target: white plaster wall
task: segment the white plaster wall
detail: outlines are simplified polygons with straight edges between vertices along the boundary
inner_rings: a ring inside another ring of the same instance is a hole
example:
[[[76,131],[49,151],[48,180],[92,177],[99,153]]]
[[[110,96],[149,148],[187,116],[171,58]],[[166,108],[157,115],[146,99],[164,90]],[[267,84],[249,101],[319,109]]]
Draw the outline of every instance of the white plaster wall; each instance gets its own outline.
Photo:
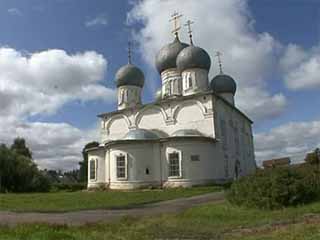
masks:
[[[169,142],[164,144],[162,150],[162,155],[163,167],[163,179],[168,179],[164,182],[164,186],[170,187],[185,186],[185,187],[194,185],[210,183],[221,180],[223,177],[222,172],[223,164],[223,157],[217,153],[216,143],[205,141],[196,141],[184,140],[186,141]],[[173,152],[181,152],[181,177],[168,178],[168,153]],[[191,161],[191,155],[199,155],[199,161]]]
[[[141,104],[141,90],[143,89],[137,86],[125,85],[127,86],[120,86],[118,89],[118,110],[121,110],[127,108],[131,108]]]
[[[181,72],[179,71],[175,68],[171,68],[166,70],[161,73],[162,85],[162,98],[165,98],[173,96],[180,96],[182,91],[182,81]]]
[[[208,89],[208,71],[204,69],[196,68],[192,68],[194,69],[188,69],[182,72],[182,95],[186,96],[189,95],[199,92],[207,91]],[[189,83],[190,79],[192,82],[192,87],[189,87]]]
[[[251,173],[255,171],[255,161],[254,152],[252,131],[252,127],[250,121],[234,109],[220,99],[215,99],[215,123],[219,144],[218,143],[219,148],[218,152],[224,155],[224,164],[228,169],[228,173],[226,177],[231,178],[235,178],[235,166],[236,160],[240,160],[240,175],[246,175]],[[222,128],[221,124],[223,120],[225,124],[226,133],[226,137],[223,137]],[[237,148],[237,140],[238,138],[239,144]]]
[[[160,156],[159,143],[134,143],[123,145],[118,145],[110,148],[110,182],[110,188],[119,189],[126,189],[137,188],[142,187],[146,185],[160,185]],[[116,155],[123,154],[127,156],[127,179],[117,179],[116,170]],[[149,170],[149,175],[146,174],[146,168],[150,169]]]
[[[100,186],[104,186],[106,182],[105,167],[106,169],[105,162],[106,164],[105,157],[105,151],[104,149],[100,149],[98,150],[90,151],[88,154],[88,161],[89,159],[88,166],[88,188],[95,188]],[[89,163],[90,165],[90,160],[94,160],[93,159],[97,161],[97,167],[96,178],[95,180],[91,180],[90,177],[90,168]]]
[[[215,137],[215,131],[213,117],[212,94],[208,94],[206,95],[196,96],[192,99],[180,100],[172,100],[169,102],[161,102],[156,105],[149,105],[135,110],[129,109],[124,111],[120,114],[113,115],[108,118],[103,119],[101,125],[102,126],[101,133],[101,140],[103,143],[109,141],[123,138],[130,129],[140,128],[162,132],[164,136],[171,136],[176,131],[182,129],[195,129],[201,132],[204,136]]]

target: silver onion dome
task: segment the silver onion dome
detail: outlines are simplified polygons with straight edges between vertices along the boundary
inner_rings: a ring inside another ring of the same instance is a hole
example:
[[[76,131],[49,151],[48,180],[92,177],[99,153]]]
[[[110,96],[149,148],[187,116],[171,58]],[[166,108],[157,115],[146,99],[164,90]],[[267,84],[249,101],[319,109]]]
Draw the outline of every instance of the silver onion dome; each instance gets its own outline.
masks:
[[[155,101],[158,101],[156,102],[161,101],[162,97],[162,89],[161,88],[157,90],[154,97],[155,97]]]
[[[115,79],[117,87],[123,86],[126,85],[130,85],[134,86],[143,87],[145,78],[143,72],[137,67],[131,64],[128,64],[123,66],[116,72]]]
[[[181,42],[180,41],[178,37],[176,37],[174,41],[171,43],[165,46],[160,50],[156,56],[156,67],[159,73],[162,73],[164,70],[172,68],[176,68],[176,62],[178,54],[185,48],[189,46],[188,44]]]
[[[195,68],[205,69],[209,71],[211,66],[211,60],[209,55],[204,49],[192,45],[188,47],[183,49],[179,54],[177,58],[177,66],[180,71],[185,71],[183,70]]]
[[[236,92],[237,86],[235,80],[231,77],[227,75],[223,74],[219,74],[213,78],[210,84],[210,88],[216,93],[220,94],[221,93],[231,93],[234,95]]]

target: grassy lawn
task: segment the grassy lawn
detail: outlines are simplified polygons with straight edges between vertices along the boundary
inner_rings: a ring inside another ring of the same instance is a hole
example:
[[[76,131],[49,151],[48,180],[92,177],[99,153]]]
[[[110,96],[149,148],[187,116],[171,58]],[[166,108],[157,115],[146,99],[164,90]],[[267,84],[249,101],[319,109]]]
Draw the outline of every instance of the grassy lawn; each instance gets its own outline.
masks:
[[[156,190],[136,191],[118,192],[114,191],[104,192],[68,192],[48,193],[26,194],[0,194],[0,211],[9,210],[9,211],[26,212],[36,211],[37,212],[59,212],[80,210],[87,209],[103,209],[122,208],[136,206],[143,204],[184,197],[188,197],[222,190],[221,187],[210,186],[212,187],[199,187],[186,189],[180,188],[176,189]]]
[[[45,225],[21,225],[12,229],[4,227],[0,227],[0,239],[9,240],[17,239],[44,240],[52,239],[59,240],[77,239],[78,240],[127,239],[131,240],[156,239],[225,239],[229,240],[233,239],[250,240],[256,239],[271,240],[302,240],[312,240],[320,239],[320,202],[296,208],[290,208],[274,211],[269,211],[251,210],[235,207],[227,203],[209,204],[199,207],[195,207],[180,214],[164,215],[157,217],[151,217],[139,219],[129,218],[125,218],[117,222],[106,224],[89,225],[84,227],[51,226]]]

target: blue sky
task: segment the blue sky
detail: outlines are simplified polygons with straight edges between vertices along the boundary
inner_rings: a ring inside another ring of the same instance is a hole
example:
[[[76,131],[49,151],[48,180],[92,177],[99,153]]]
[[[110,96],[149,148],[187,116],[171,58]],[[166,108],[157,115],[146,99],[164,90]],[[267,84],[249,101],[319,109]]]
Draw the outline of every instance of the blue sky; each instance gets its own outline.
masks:
[[[315,0],[250,0],[231,0],[221,1],[199,0],[193,10],[191,0],[186,1],[184,6],[178,9],[180,0],[164,1],[155,0],[145,1],[136,1],[120,0],[115,1],[95,0],[2,0],[0,4],[0,48],[5,49],[13,49],[19,56],[14,57],[14,63],[20,59],[31,59],[36,53],[47,53],[41,60],[46,57],[49,65],[49,59],[63,57],[69,61],[75,55],[80,54],[79,61],[83,61],[83,53],[93,51],[92,61],[100,61],[101,57],[107,62],[105,71],[102,75],[103,61],[100,69],[90,68],[85,71],[98,73],[99,77],[86,85],[95,86],[99,92],[89,100],[83,97],[83,93],[69,86],[70,92],[62,94],[54,92],[57,96],[53,101],[49,95],[38,103],[44,106],[50,101],[48,113],[45,108],[37,109],[37,102],[29,106],[27,102],[10,99],[13,107],[9,109],[10,113],[0,111],[0,119],[12,127],[12,134],[6,129],[0,129],[0,141],[10,142],[15,135],[26,137],[39,161],[39,166],[54,167],[64,159],[71,164],[62,165],[70,169],[77,160],[79,147],[73,146],[82,144],[91,138],[97,123],[96,115],[103,112],[116,110],[116,100],[111,90],[116,88],[113,80],[114,74],[119,67],[127,62],[127,39],[135,39],[134,63],[143,69],[147,77],[143,98],[145,102],[152,101],[154,91],[160,84],[159,76],[152,65],[153,51],[170,41],[170,27],[167,22],[171,11],[179,10],[196,19],[195,30],[195,41],[213,55],[212,49],[225,49],[224,60],[225,71],[233,76],[239,83],[239,106],[255,120],[255,126],[257,155],[259,159],[291,154],[298,155],[319,145],[320,137],[307,136],[308,142],[303,144],[296,139],[308,124],[314,124],[315,131],[320,133],[320,114],[315,107],[320,105],[320,80],[314,79],[315,71],[319,71],[316,65],[307,69],[307,64],[313,60],[317,63],[320,28],[320,2]],[[46,127],[52,130],[52,126],[60,130],[52,132],[70,133],[60,129],[66,127],[73,133],[73,138],[60,140],[72,147],[73,154],[51,152],[47,154],[37,149],[59,143],[59,136],[48,136],[42,141],[42,134]],[[294,84],[292,78],[299,78],[305,66],[311,82],[304,87],[301,81]],[[1,63],[7,55],[0,55],[0,72],[12,73],[12,65]],[[231,50],[233,45],[246,52],[238,57],[242,60],[237,63]],[[0,81],[9,83],[16,81],[10,74],[2,74]],[[292,134],[276,144],[279,137],[298,128],[297,134]],[[33,136],[23,128],[18,128],[25,124],[35,131]],[[208,20],[199,13],[207,14],[214,20],[212,25],[206,24]],[[236,40],[239,31],[239,39],[249,38],[253,45]],[[253,103],[260,101],[258,93],[266,95],[262,102],[253,107]],[[63,83],[70,79],[67,78],[54,88],[66,88]],[[273,151],[265,147],[266,142],[275,145]],[[62,50],[59,54],[51,52],[52,48]],[[0,83],[0,92],[10,88],[6,86],[2,88]],[[28,83],[29,70],[26,70],[26,83]],[[221,39],[222,32],[226,32],[226,39]],[[30,80],[30,85],[36,81],[35,77]],[[256,82],[252,77],[261,79]],[[250,57],[246,63],[246,54]],[[295,58],[294,65],[290,62]],[[110,94],[105,97],[102,93]]]

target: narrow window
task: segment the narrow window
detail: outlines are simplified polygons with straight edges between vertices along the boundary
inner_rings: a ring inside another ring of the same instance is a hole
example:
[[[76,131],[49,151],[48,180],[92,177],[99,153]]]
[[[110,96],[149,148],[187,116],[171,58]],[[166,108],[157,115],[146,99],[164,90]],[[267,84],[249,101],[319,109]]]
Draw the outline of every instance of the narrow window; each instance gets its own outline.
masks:
[[[227,149],[227,142],[228,144],[227,133],[226,122],[224,120],[220,120],[221,134],[222,141],[223,147],[223,149]]]
[[[145,170],[147,176],[148,174],[149,176],[149,168],[146,168],[146,172]]]
[[[169,177],[179,177],[180,175],[180,164],[179,153],[175,152],[173,153],[171,153],[167,156],[169,156]]]
[[[188,79],[188,88],[192,88],[193,86],[193,84],[191,74],[189,74]]]
[[[191,155],[191,161],[200,161],[200,156],[198,155]]]
[[[121,156],[117,156],[116,159],[117,174],[117,178],[126,178],[126,160],[124,155],[119,155]]]
[[[92,159],[91,161],[90,159],[90,180],[95,180],[96,178],[96,160]]]

